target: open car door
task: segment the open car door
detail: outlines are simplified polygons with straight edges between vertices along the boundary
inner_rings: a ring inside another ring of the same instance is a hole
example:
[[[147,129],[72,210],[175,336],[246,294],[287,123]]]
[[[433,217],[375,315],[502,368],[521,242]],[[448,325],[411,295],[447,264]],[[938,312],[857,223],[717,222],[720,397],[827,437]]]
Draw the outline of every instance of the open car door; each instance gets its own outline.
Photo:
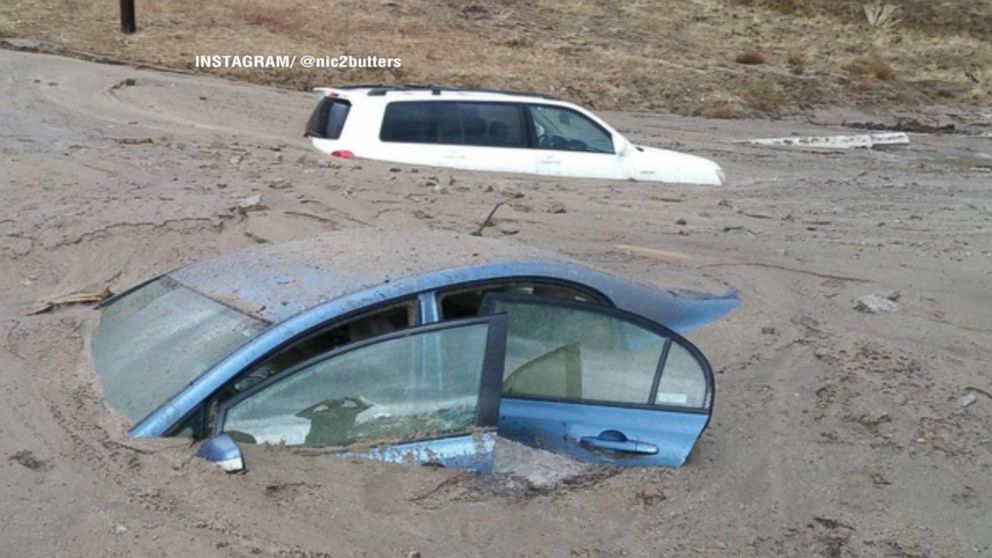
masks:
[[[225,434],[240,444],[268,443],[313,448],[337,448],[342,455],[367,457],[390,462],[431,464],[486,472],[491,469],[493,434],[497,421],[505,345],[506,317],[491,316],[429,324],[391,333],[341,347],[308,360],[266,380],[225,402],[219,409],[213,435]]]
[[[489,315],[507,314],[508,322],[503,390],[498,434],[528,445],[572,456],[580,460],[624,466],[681,466],[709,422],[715,388],[711,368],[699,350],[668,328],[632,313],[578,301],[506,294],[489,294],[482,303],[481,314]]]

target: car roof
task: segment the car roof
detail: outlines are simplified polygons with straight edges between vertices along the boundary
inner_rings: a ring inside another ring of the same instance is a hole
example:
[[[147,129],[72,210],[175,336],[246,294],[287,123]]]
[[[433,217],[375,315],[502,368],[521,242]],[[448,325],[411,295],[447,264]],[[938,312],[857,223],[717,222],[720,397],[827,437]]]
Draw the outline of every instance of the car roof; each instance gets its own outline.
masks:
[[[583,267],[562,255],[512,242],[496,240],[464,234],[434,231],[395,231],[371,229],[352,229],[281,243],[253,246],[222,255],[207,258],[170,272],[170,277],[187,287],[244,313],[273,323],[277,323],[328,300],[416,276],[433,275],[456,269],[489,264],[505,264],[529,262],[558,262],[577,268]]]
[[[560,99],[550,95],[534,92],[491,89],[471,89],[440,85],[347,85],[332,87],[320,87],[313,89],[321,95],[347,99],[352,103],[367,99],[380,99],[387,98],[391,100],[399,99],[416,100],[467,100],[535,103],[540,102],[552,102],[556,104],[569,104]]]

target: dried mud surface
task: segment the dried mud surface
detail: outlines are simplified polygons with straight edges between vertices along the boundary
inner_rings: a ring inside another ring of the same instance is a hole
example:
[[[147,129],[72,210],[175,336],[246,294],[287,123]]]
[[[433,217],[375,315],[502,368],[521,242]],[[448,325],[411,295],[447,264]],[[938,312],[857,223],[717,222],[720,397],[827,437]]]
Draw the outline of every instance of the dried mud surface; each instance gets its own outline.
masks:
[[[992,139],[913,133],[910,149],[821,153],[743,145],[739,138],[840,132],[837,122],[867,117],[835,111],[816,115],[816,122],[715,121],[654,114],[606,114],[635,141],[699,153],[723,163],[732,182],[723,188],[538,178],[329,160],[311,151],[299,133],[313,101],[308,95],[212,79],[101,65],[50,56],[0,51],[0,366],[0,554],[12,556],[710,556],[988,556],[992,551],[992,404],[990,374],[992,243]],[[528,490],[515,481],[301,455],[275,449],[249,448],[250,474],[230,477],[198,460],[185,440],[130,440],[123,420],[104,408],[86,344],[99,313],[81,304],[28,316],[41,300],[82,291],[115,290],[200,257],[238,247],[357,227],[474,231],[495,203],[509,198],[484,235],[563,252],[629,277],[663,286],[721,291],[729,285],[739,290],[745,304],[728,317],[691,335],[717,369],[718,395],[714,420],[685,467],[678,470],[590,470],[559,489]],[[901,293],[897,312],[869,315],[854,310],[856,297],[893,288]],[[978,112],[942,114],[970,133],[988,131],[989,117]],[[266,209],[238,212],[238,200],[257,192]]]

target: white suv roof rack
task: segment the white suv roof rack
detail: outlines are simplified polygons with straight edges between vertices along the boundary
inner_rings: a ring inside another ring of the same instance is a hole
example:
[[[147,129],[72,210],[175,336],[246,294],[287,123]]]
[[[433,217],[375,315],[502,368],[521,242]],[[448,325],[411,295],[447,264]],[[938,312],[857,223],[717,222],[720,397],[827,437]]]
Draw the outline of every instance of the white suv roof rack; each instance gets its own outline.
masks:
[[[440,95],[445,92],[480,93],[503,94],[515,96],[523,96],[554,100],[561,100],[556,97],[544,94],[532,92],[507,90],[462,88],[443,85],[427,85],[401,84],[395,85],[376,84],[372,85],[345,85],[332,88],[339,90],[357,90],[368,89],[367,96],[384,96],[390,92],[430,91],[432,95]]]

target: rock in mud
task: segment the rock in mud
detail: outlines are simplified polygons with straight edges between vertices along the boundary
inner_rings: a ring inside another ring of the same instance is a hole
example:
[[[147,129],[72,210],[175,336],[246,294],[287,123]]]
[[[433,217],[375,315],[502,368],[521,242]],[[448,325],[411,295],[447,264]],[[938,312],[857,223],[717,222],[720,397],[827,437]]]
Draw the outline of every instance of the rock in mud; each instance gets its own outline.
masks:
[[[262,203],[261,194],[255,194],[238,200],[236,209],[242,214],[253,211],[259,211],[267,209],[269,208]]]
[[[855,310],[865,313],[875,314],[880,313],[896,312],[901,308],[897,301],[901,295],[896,291],[882,291],[857,298],[855,302]]]
[[[964,408],[969,406],[976,402],[977,398],[974,393],[969,392],[957,398],[957,403],[960,407]]]

